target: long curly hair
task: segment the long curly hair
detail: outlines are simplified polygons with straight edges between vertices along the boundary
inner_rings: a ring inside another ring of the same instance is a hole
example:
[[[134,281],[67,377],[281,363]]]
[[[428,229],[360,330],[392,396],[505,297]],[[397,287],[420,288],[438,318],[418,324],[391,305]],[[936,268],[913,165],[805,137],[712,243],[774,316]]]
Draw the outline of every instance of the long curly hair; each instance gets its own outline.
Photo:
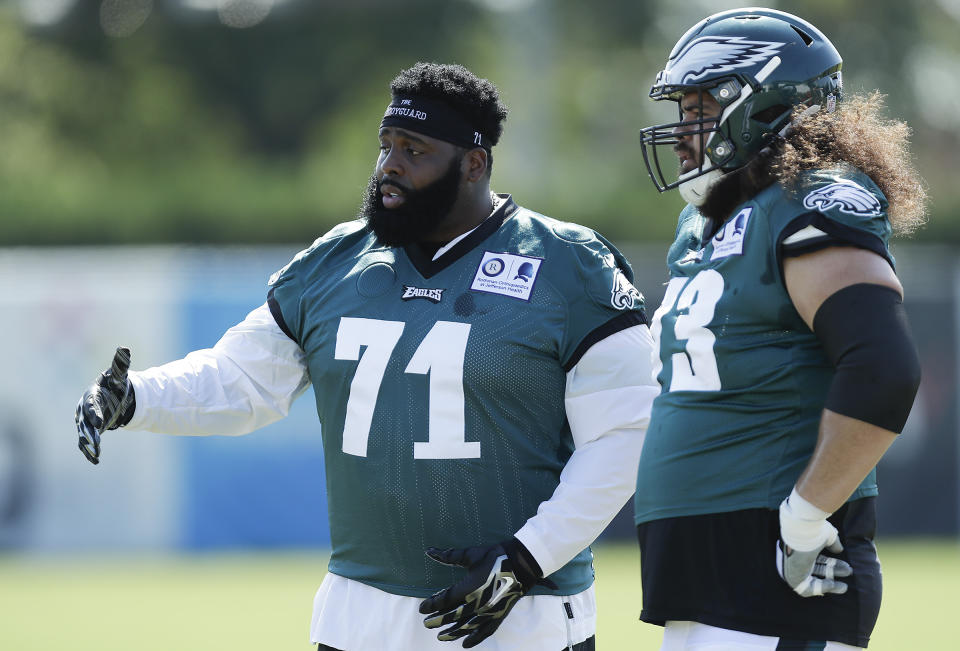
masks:
[[[846,96],[833,113],[821,112],[794,125],[771,162],[773,175],[786,184],[796,179],[803,170],[830,168],[845,163],[857,168],[871,178],[885,195],[889,204],[888,215],[893,231],[901,236],[912,233],[926,221],[927,186],[914,166],[909,148],[911,129],[905,122],[887,119],[881,115],[884,105],[884,95],[875,91],[867,95]]]

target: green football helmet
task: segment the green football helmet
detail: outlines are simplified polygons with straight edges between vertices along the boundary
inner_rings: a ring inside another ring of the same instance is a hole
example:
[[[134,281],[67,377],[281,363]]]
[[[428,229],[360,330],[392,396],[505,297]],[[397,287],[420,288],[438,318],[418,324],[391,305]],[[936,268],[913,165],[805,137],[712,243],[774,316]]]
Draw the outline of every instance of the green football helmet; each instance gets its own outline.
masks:
[[[654,100],[670,100],[678,103],[687,93],[696,92],[702,109],[704,93],[708,93],[723,108],[720,116],[684,121],[682,109],[679,121],[641,129],[641,144],[644,160],[651,178],[660,192],[678,187],[685,200],[695,205],[702,205],[710,188],[722,174],[742,167],[788,127],[795,108],[802,105],[811,113],[821,108],[832,111],[842,92],[841,67],[843,61],[832,43],[813,25],[791,14],[764,8],[744,8],[714,14],[699,22],[684,34],[670,53],[666,66],[657,76],[649,95]],[[699,137],[703,154],[697,167],[679,175],[676,181],[669,181],[663,168],[663,159],[676,161],[673,148],[678,142],[677,129],[685,136]],[[670,147],[668,154],[661,147]]]

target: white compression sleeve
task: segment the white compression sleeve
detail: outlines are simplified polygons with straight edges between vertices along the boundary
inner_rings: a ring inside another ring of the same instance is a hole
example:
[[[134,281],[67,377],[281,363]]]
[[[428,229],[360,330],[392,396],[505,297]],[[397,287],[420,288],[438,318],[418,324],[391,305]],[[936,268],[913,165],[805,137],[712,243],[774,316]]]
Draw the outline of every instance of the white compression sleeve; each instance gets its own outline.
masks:
[[[536,514],[515,534],[538,562],[545,576],[557,570],[594,541],[634,492],[638,462],[653,400],[660,391],[651,373],[653,342],[647,326],[639,325],[618,332],[594,344],[567,375],[565,406],[576,448],[562,471],[559,484],[550,499],[541,504]]]
[[[280,330],[265,303],[251,312],[242,322],[229,329],[212,348],[192,352],[183,359],[128,375],[135,391],[136,407],[132,420],[125,428],[184,435],[245,434],[288,415],[291,404],[309,386],[309,376],[301,348]]]

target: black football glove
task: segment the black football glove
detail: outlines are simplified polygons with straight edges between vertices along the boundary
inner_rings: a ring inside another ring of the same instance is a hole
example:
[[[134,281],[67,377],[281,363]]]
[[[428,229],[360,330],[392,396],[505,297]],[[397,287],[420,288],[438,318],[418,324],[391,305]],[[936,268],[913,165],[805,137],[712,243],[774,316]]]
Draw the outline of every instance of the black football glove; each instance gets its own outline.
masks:
[[[423,621],[426,627],[431,629],[451,625],[437,634],[440,641],[452,641],[465,637],[462,646],[467,649],[475,646],[494,633],[519,599],[538,583],[554,588],[556,584],[541,578],[541,569],[529,551],[516,538],[498,544],[460,549],[446,549],[428,548],[425,553],[433,560],[448,565],[464,567],[469,572],[462,580],[422,601],[419,609],[421,614],[430,615]]]
[[[116,429],[125,425],[131,420],[135,409],[135,400],[134,391],[127,377],[130,364],[130,350],[122,347],[117,349],[111,367],[100,374],[93,384],[85,391],[77,405],[75,420],[79,436],[79,448],[87,459],[94,464],[99,464],[100,446],[100,436],[103,431]]]

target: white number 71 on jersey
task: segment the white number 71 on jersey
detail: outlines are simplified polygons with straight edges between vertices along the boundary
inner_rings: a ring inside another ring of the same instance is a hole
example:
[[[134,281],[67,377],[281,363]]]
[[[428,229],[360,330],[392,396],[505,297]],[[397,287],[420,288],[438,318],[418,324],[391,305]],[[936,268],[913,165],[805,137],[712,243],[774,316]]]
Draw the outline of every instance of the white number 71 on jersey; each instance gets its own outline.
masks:
[[[471,324],[438,320],[423,339],[405,369],[406,373],[429,374],[429,403],[428,442],[414,442],[414,459],[480,458],[480,442],[466,442],[465,437],[463,367]],[[347,403],[342,449],[347,454],[366,457],[369,436],[374,410],[388,362],[405,326],[404,322],[362,318],[342,317],[337,332],[335,360],[358,360]]]

